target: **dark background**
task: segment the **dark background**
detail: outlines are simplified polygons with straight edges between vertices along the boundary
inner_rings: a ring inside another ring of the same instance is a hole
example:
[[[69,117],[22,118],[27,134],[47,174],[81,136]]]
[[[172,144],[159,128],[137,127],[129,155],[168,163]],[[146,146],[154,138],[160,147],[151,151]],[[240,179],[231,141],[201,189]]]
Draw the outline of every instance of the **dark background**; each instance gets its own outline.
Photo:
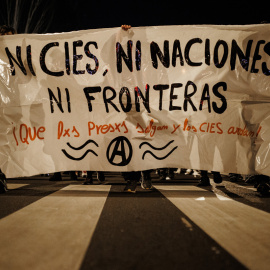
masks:
[[[18,33],[30,33],[63,32],[87,29],[118,27],[122,24],[129,24],[133,26],[176,25],[203,24],[257,24],[263,21],[270,21],[269,1],[190,1],[181,1],[177,0],[169,1],[114,1],[58,0],[0,0],[0,25],[5,24],[11,25],[16,29]]]

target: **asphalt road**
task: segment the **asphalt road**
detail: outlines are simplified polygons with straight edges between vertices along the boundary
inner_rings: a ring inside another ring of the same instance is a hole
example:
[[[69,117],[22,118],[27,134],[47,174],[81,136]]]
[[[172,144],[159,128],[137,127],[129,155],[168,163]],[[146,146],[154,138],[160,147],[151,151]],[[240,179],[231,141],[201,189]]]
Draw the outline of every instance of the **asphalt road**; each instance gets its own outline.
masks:
[[[231,184],[225,176],[222,183],[217,185],[211,179],[211,187],[201,188],[197,187],[198,179],[178,173],[173,181],[160,182],[156,174],[152,173],[155,190],[146,192],[138,185],[136,194],[123,193],[125,183],[119,173],[106,173],[107,185],[96,184],[89,186],[82,185],[82,181],[70,181],[66,175],[61,182],[50,182],[47,177],[36,177],[8,180],[9,192],[0,195],[0,269],[111,269],[261,269],[269,269],[270,261],[270,195],[262,196],[254,188],[243,181]]]

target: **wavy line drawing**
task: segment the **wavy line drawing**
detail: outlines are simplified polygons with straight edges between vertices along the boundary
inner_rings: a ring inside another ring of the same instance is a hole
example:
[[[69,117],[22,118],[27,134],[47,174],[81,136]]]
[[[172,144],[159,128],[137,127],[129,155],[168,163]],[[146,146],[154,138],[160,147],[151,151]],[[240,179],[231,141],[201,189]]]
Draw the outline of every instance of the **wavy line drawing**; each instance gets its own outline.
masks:
[[[144,144],[145,144],[151,147],[152,149],[157,150],[163,150],[169,146],[170,144],[174,142],[174,140],[171,141],[164,146],[160,148],[155,147],[149,143],[148,142],[144,142],[139,145],[140,150],[141,148]]]
[[[166,155],[162,157],[158,157],[150,151],[149,150],[145,151],[142,157],[143,161],[145,157],[145,156],[147,153],[151,154],[154,158],[158,160],[162,160],[166,158],[174,152],[178,147],[177,145],[176,147],[175,147]]]
[[[80,161],[80,160],[84,159],[87,154],[90,153],[94,154],[95,156],[99,156],[92,150],[87,150],[81,157],[77,158],[72,156],[67,153],[65,149],[62,149],[62,151],[66,156],[68,158],[76,161]]]
[[[67,143],[68,146],[74,150],[79,150],[83,149],[86,145],[90,143],[94,143],[98,148],[100,146],[93,140],[87,140],[84,144],[78,147],[75,147],[73,146],[69,143]]]

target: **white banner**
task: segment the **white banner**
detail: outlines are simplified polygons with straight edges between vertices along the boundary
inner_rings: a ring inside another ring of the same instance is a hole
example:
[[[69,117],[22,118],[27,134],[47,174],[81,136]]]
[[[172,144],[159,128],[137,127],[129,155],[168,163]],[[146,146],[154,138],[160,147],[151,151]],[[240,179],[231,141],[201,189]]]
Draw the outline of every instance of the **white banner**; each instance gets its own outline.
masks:
[[[106,171],[132,171],[166,167],[202,169],[231,173],[251,174],[256,173],[270,175],[270,158],[269,153],[270,131],[270,41],[269,37],[270,29],[269,25],[233,26],[205,26],[172,26],[131,28],[128,32],[119,28],[92,30],[45,35],[29,34],[0,37],[0,112],[1,116],[0,135],[0,167],[7,177],[27,176],[58,171],[81,170]]]

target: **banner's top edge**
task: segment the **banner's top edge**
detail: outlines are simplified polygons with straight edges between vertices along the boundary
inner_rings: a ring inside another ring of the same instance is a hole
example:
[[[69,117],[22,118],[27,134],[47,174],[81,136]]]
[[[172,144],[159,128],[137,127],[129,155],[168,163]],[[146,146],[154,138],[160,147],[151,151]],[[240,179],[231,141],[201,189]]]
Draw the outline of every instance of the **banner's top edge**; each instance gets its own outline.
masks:
[[[171,27],[175,27],[183,29],[187,28],[202,29],[209,28],[209,29],[230,30],[249,30],[261,28],[269,28],[270,24],[257,24],[235,25],[225,25],[205,24],[200,24],[196,25],[171,25],[149,26],[140,26],[132,27],[132,29],[146,29],[144,28],[153,29],[157,29],[157,30],[166,28]],[[120,26],[119,27],[105,28],[88,29],[80,30],[65,32],[45,33],[41,34],[33,33],[22,33],[14,35],[2,36],[0,36],[0,38],[11,38],[15,36],[17,37],[20,35],[28,36],[26,35],[35,36],[53,36],[65,34],[69,35],[73,35],[77,33],[83,33],[101,31],[110,31],[114,30],[121,29]]]

